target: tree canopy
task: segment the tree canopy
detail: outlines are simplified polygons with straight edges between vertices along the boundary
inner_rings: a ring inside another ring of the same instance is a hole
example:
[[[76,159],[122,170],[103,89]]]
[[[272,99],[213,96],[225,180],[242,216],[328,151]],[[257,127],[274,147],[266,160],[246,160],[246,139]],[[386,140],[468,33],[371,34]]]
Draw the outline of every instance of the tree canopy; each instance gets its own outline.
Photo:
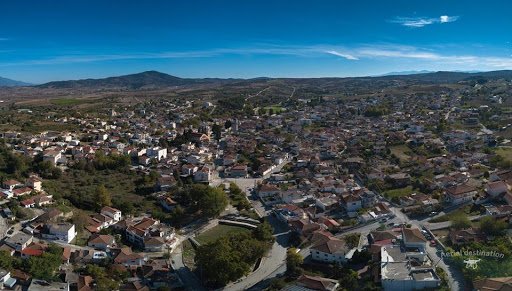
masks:
[[[264,255],[268,249],[268,243],[257,239],[249,233],[238,234],[230,234],[213,242],[202,245],[197,249],[195,260],[197,265],[200,269],[205,281],[208,286],[215,287],[220,287],[249,273],[252,267],[260,257]]]

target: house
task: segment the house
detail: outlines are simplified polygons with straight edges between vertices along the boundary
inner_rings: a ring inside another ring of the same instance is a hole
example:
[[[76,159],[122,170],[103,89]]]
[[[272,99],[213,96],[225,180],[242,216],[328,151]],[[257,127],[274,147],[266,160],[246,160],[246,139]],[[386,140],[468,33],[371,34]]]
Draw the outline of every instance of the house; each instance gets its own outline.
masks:
[[[94,290],[93,287],[93,278],[90,276],[85,276],[81,275],[78,277],[77,284],[77,291],[90,291]]]
[[[62,242],[69,243],[76,237],[77,233],[75,230],[75,225],[70,223],[49,223],[44,225],[42,233],[42,237],[46,239],[62,241]]]
[[[17,188],[13,190],[12,191],[14,195],[15,196],[17,197],[30,194],[32,192],[32,188],[26,187],[20,187],[22,188]]]
[[[236,178],[242,178],[247,177],[248,173],[248,170],[247,165],[235,165],[231,167],[227,169],[226,168],[226,173],[225,173],[227,177]]]
[[[426,248],[427,240],[418,228],[403,228],[402,231],[402,236],[405,247],[410,248],[417,248],[421,251],[424,251]]]
[[[186,164],[181,167],[181,176],[185,177],[192,176],[198,169],[199,168],[195,165],[191,164]]]
[[[46,244],[34,243],[32,243],[29,245],[20,252],[22,258],[38,257],[42,256],[48,247]]]
[[[311,256],[313,260],[322,262],[331,263],[337,263],[342,264],[347,261],[347,254],[350,250],[346,244],[344,240],[332,237],[329,237],[327,240],[316,243],[311,247],[310,252]]]
[[[166,159],[167,157],[167,148],[154,147],[152,148],[147,149],[146,153],[149,158],[154,158],[158,160],[159,161],[162,159]]]
[[[171,211],[180,204],[177,202],[170,197],[166,195],[162,195],[164,196],[160,196],[158,200],[160,204],[164,209],[168,211]]]
[[[87,244],[90,247],[101,250],[106,251],[115,246],[115,240],[113,236],[112,235],[108,235],[92,234]]]
[[[166,245],[163,238],[161,237],[148,237],[144,239],[144,251],[149,252],[161,252],[165,250],[165,245]]]
[[[360,197],[356,195],[352,194],[345,194],[347,195],[342,195],[342,205],[349,215],[350,216],[354,217],[358,210],[362,208],[362,202]]]
[[[125,291],[149,291],[150,289],[150,288],[139,281],[133,281],[125,283],[121,286],[120,290]]]
[[[51,282],[51,283],[47,281],[43,280],[32,280],[30,284],[26,290],[29,291],[57,291],[55,290],[64,291],[69,291],[70,289],[69,283]]]
[[[454,229],[450,230],[449,237],[449,238],[453,245],[460,245],[474,242],[478,242],[483,241],[484,238],[482,234],[475,229],[471,228],[466,229],[456,230]]]
[[[407,173],[395,173],[397,174],[392,174],[388,176],[388,179],[391,180],[391,181],[395,187],[404,187],[410,184],[410,182],[411,176]]]
[[[62,157],[62,153],[60,151],[56,150],[48,150],[50,151],[45,151],[45,153],[43,155],[43,161],[48,161],[53,165],[55,166]]]
[[[488,182],[485,186],[485,192],[492,197],[495,197],[508,191],[508,187],[506,182],[502,181],[495,181],[493,182]]]
[[[208,183],[211,179],[211,171],[209,167],[205,166],[203,166],[193,174],[193,180],[196,182],[204,182]]]
[[[277,186],[270,184],[263,184],[259,187],[258,191],[258,195],[260,198],[264,198],[277,195],[278,193],[279,195],[280,190]]]
[[[173,229],[165,229],[161,226],[159,221],[151,218],[144,218],[134,225],[130,225],[126,228],[125,232],[127,240],[137,247],[142,248],[148,251],[162,251],[166,245],[166,242],[173,241],[175,233]]]
[[[381,282],[383,290],[388,291],[407,291],[429,289],[436,290],[440,284],[441,280],[431,265],[419,265],[416,263],[413,264],[414,260],[398,246],[392,246],[388,245],[380,248],[381,263],[380,264]]]
[[[33,236],[18,232],[14,236],[6,238],[5,242],[7,245],[13,248],[18,252],[20,252],[33,242]]]
[[[2,187],[10,191],[14,190],[14,188],[24,185],[22,183],[16,180],[10,179],[11,180],[6,180],[2,183]]]
[[[1,289],[4,289],[4,286],[11,287],[15,284],[10,284],[12,283],[12,280],[10,272],[6,270],[0,268],[0,283]],[[14,280],[14,283],[16,282],[15,278]]]
[[[315,205],[324,211],[332,209],[339,205],[338,200],[335,195],[332,197],[320,197],[315,199]]]
[[[302,287],[306,290],[332,291],[336,291],[339,286],[339,282],[337,280],[316,276],[301,275],[297,280],[295,284],[298,286]],[[286,287],[282,290],[288,290]]]
[[[113,219],[114,223],[116,223],[122,219],[122,212],[119,210],[118,209],[107,206],[106,206],[101,209],[100,213],[105,216],[109,217]]]
[[[135,252],[134,254],[130,248],[121,248],[123,249],[113,250],[114,263],[117,264],[124,265],[125,267],[134,266],[142,266],[146,260],[144,256]]]
[[[35,176],[32,176],[28,179],[27,180],[26,185],[36,191],[42,191],[42,180],[39,178]]]
[[[173,175],[162,174],[157,180],[156,184],[156,188],[160,191],[167,191],[177,184],[177,182]]]
[[[16,217],[15,216],[11,210],[10,208],[6,207],[2,209],[2,211],[6,218],[10,220],[15,220]]]
[[[305,219],[293,219],[288,222],[288,225],[289,223],[291,229],[300,235],[307,237],[312,233],[315,231],[319,230],[322,228],[320,224],[316,223],[312,223]]]
[[[473,197],[478,193],[476,188],[473,187],[466,184],[463,184],[455,186],[447,188],[446,187],[445,194],[445,200],[453,205],[459,205],[473,200]]]

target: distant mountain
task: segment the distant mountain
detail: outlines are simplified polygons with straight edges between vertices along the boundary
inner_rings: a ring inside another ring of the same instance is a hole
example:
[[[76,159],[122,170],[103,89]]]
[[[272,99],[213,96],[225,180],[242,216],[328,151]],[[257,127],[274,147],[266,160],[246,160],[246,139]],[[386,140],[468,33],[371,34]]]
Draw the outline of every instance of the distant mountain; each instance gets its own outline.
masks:
[[[386,80],[389,79],[404,80],[433,83],[449,83],[463,81],[486,79],[512,79],[512,70],[501,70],[499,71],[477,72],[471,72],[443,71],[416,74],[408,75],[393,75],[378,77],[373,77],[376,79]]]
[[[512,79],[512,71],[508,70],[501,71],[479,72],[459,72],[441,71],[437,72],[423,71],[410,71],[391,73],[381,76],[365,77],[331,78],[270,78],[262,77],[251,79],[229,79],[207,78],[202,79],[196,78],[182,78],[155,71],[148,71],[140,73],[99,79],[91,79],[60,81],[56,81],[36,86],[38,88],[77,89],[153,89],[174,87],[210,85],[246,85],[257,82],[265,82],[275,80],[281,80],[284,82],[293,82],[306,83],[321,86],[325,84],[349,83],[358,84],[366,82],[382,81],[386,82],[391,81],[406,81],[412,83],[433,83],[438,84],[472,80],[479,81],[490,79],[497,79],[501,78]]]
[[[0,77],[0,87],[6,87],[23,86],[27,86],[31,85],[31,84],[19,81],[9,79]]]
[[[60,89],[73,88],[88,88],[92,89],[109,88],[129,89],[158,88],[193,85],[215,83],[223,83],[236,81],[238,79],[217,79],[213,78],[199,79],[191,79],[178,77],[155,71],[146,71],[141,73],[98,79],[84,79],[80,80],[58,81],[51,82],[36,86],[42,88],[56,88]]]
[[[375,77],[388,76],[408,75],[423,74],[429,73],[433,73],[433,71],[424,70],[416,71],[412,70],[414,71],[405,71],[391,72],[379,75],[375,75]]]

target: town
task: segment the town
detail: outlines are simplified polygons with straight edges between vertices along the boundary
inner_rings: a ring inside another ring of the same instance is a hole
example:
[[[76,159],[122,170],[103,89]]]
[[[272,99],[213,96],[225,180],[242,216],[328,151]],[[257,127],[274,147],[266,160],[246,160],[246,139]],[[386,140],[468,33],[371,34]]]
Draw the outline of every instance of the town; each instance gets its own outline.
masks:
[[[512,208],[512,163],[510,94],[512,86],[509,76],[460,79],[443,86],[396,84],[393,79],[376,91],[375,86],[340,97],[328,92],[317,93],[297,79],[284,87],[277,81],[260,81],[235,87],[244,94],[227,102],[202,93],[212,88],[186,89],[176,97],[163,97],[161,92],[127,90],[122,97],[54,98],[42,103],[13,99],[2,104],[0,123],[1,230],[0,272],[3,288],[18,290],[294,290],[486,290],[512,282],[510,227]],[[470,251],[493,252],[493,256],[466,255]],[[418,82],[413,77],[395,82]],[[363,84],[378,84],[378,77]]]

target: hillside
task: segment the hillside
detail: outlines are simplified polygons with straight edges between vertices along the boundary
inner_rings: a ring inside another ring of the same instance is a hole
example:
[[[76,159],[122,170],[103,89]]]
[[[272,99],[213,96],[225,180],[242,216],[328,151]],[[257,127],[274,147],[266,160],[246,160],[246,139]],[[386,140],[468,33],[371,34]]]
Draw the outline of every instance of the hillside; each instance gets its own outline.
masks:
[[[433,72],[414,74],[384,75],[386,76],[335,78],[336,77],[320,78],[267,78],[241,79],[229,79],[207,78],[202,79],[186,78],[182,78],[155,71],[148,71],[140,73],[99,79],[89,79],[62,81],[55,81],[36,86],[38,88],[65,89],[146,89],[164,88],[180,86],[189,86],[211,84],[221,85],[228,84],[245,84],[256,83],[274,80],[280,80],[286,83],[306,83],[320,85],[327,84],[332,85],[337,83],[342,84],[353,83],[358,84],[372,82],[402,81],[413,84],[426,83],[436,84],[451,83],[468,80],[493,79],[512,79],[512,71],[508,70],[498,71],[472,73],[458,72]]]
[[[0,87],[6,87],[23,86],[29,86],[30,84],[23,82],[9,79],[0,77]]]
[[[223,83],[232,81],[235,79],[190,79],[182,78],[155,71],[146,71],[141,73],[98,79],[84,79],[80,80],[58,81],[51,82],[36,86],[42,88],[67,89],[73,89],[83,88],[94,89],[107,88],[111,89],[115,88],[122,89],[145,89],[171,87],[213,83]]]

